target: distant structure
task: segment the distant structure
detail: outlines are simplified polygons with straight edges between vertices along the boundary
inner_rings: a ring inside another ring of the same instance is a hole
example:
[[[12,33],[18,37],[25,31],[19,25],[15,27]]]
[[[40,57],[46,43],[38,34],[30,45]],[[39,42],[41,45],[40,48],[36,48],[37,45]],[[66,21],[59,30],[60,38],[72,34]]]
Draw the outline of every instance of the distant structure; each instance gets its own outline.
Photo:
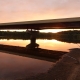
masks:
[[[39,46],[36,42],[36,37],[37,31],[35,30],[48,29],[80,29],[80,17],[77,17],[73,18],[66,18],[58,19],[44,20],[30,21],[19,22],[5,23],[0,24],[0,29],[31,29],[30,33],[31,31],[31,39],[30,37],[31,42],[28,46],[27,44],[27,47],[34,48],[38,47]]]
[[[44,29],[80,29],[80,17],[75,17],[73,18],[69,18],[55,19],[43,20],[29,21],[17,22],[5,23],[1,23],[0,25],[0,29],[33,29],[37,30]]]

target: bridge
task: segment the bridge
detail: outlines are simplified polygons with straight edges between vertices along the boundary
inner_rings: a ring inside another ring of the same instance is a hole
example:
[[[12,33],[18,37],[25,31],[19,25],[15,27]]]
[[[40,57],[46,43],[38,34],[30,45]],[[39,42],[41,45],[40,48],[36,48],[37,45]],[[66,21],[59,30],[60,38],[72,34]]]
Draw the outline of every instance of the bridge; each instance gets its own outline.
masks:
[[[38,31],[35,31],[35,30],[48,29],[80,29],[80,17],[77,17],[73,18],[68,18],[56,19],[44,20],[30,21],[17,22],[3,23],[0,24],[0,29],[31,29],[31,31],[29,31],[31,35],[31,39],[30,37],[31,43],[28,45],[26,46],[29,48],[38,48],[39,45],[36,43],[36,34],[38,34]],[[34,31],[33,30],[34,28]]]
[[[36,43],[36,34],[38,34],[36,30],[35,32],[35,30],[50,29],[80,29],[80,17],[77,17],[73,18],[68,18],[56,19],[44,20],[30,21],[16,22],[2,23],[0,23],[0,29],[31,29],[30,33],[31,35],[30,41],[31,39],[30,45],[29,43],[26,47],[26,50],[29,49],[35,50],[35,48],[38,48],[39,44]],[[32,30],[33,28],[34,30],[34,31]],[[3,48],[5,47],[0,47]],[[13,48],[12,49],[13,51]]]
[[[80,29],[80,17],[76,17],[72,18],[67,18],[57,19],[43,20],[30,21],[16,22],[2,23],[0,23],[0,29],[33,29],[37,30],[46,29]]]

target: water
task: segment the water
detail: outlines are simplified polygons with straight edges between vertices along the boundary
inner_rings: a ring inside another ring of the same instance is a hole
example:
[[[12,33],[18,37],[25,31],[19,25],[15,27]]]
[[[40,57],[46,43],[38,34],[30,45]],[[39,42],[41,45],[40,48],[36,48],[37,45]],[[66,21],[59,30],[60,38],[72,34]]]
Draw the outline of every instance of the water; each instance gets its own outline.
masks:
[[[0,80],[14,80],[23,78],[23,79],[27,77],[39,75],[38,74],[49,72],[47,71],[56,63],[52,62],[51,62],[40,60],[27,57],[24,57],[16,55],[11,54],[4,52],[0,52]],[[74,48],[79,48],[78,44],[79,46],[80,44],[69,43],[65,42],[58,41],[54,39],[50,40],[45,39],[45,40],[38,39],[36,42],[38,43],[40,48],[48,49],[53,50],[65,51],[69,51],[69,49]],[[30,43],[30,40],[17,40],[9,39],[11,40],[3,39],[1,41],[0,39],[0,44],[11,45],[18,46],[22,46],[24,47]]]
[[[79,47],[80,43],[76,44],[77,43],[72,43],[62,42],[54,39],[50,40],[44,39],[45,40],[39,39],[35,41],[39,44],[39,46],[40,48],[52,50],[66,51],[70,51],[68,50],[72,48],[80,48],[80,47]],[[30,40],[20,40],[16,39],[18,40],[11,39],[7,40],[8,39],[2,39],[1,41],[0,39],[0,44],[11,45],[15,46],[19,46],[26,47],[26,44],[27,46],[30,42]]]
[[[37,75],[42,73],[46,73],[52,66],[52,65],[55,63],[46,61],[35,59],[34,59],[26,57],[18,56],[6,53],[0,52],[0,80],[14,80],[28,77]]]

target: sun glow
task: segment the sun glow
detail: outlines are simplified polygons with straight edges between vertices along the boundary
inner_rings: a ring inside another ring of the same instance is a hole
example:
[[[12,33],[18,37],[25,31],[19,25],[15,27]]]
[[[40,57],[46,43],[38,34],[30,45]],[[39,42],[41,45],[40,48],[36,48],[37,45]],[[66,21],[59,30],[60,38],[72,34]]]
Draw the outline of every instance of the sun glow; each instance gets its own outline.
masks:
[[[39,30],[39,32],[44,33],[57,33],[58,32],[65,31],[74,30],[72,29],[45,29],[43,30]],[[7,30],[0,30],[0,31],[4,31],[13,32],[24,32],[28,30],[24,29],[12,29],[14,30],[9,29]],[[76,30],[80,30],[80,29],[73,29]]]
[[[44,30],[40,30],[40,32],[44,32],[47,33],[52,32],[50,33],[55,33],[63,31],[74,30],[72,29],[46,29]],[[78,28],[78,30],[79,30],[79,29]]]

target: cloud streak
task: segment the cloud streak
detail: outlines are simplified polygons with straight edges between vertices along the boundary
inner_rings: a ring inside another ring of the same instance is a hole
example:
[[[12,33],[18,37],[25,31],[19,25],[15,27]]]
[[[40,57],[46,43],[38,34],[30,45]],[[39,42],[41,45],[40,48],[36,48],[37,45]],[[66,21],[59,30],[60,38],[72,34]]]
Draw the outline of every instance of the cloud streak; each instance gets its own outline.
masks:
[[[80,0],[0,0],[0,23],[3,22],[8,22],[19,21],[32,20],[47,19],[61,18],[70,17],[80,17]]]

